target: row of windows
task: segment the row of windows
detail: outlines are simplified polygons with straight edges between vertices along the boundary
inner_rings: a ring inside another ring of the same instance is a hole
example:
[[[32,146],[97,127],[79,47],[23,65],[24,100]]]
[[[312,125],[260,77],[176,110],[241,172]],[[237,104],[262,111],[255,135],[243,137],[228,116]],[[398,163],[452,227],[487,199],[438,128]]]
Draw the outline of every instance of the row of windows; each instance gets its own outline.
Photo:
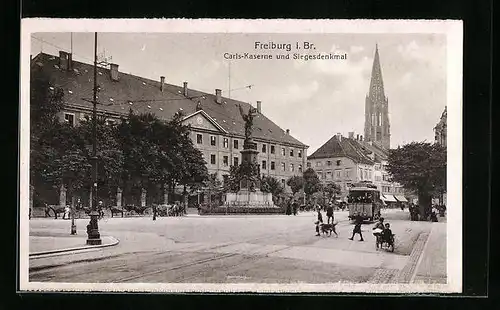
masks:
[[[331,161],[333,160],[329,160],[325,162],[325,166],[331,166],[335,163],[336,166],[340,166],[342,165],[342,161],[341,160],[337,160]],[[321,167],[323,166],[323,162],[321,161],[316,161],[315,163],[315,167]],[[308,167],[311,167],[311,163],[307,163]]]
[[[64,113],[64,121],[72,126],[75,126],[75,114],[71,113]],[[109,119],[107,119],[106,122],[107,125],[115,124],[115,120]],[[85,119],[86,116],[83,116],[79,119]]]
[[[301,164],[296,165],[292,163],[291,162],[288,166],[289,171],[291,172],[295,172],[297,168],[298,173],[299,172],[303,172],[303,168]],[[228,155],[224,155],[223,157],[222,155],[222,164],[225,168],[229,166],[229,157]],[[216,165],[217,163],[216,154],[211,154],[210,157],[210,164],[212,165]],[[233,158],[233,165],[236,166],[239,164],[239,159],[236,155]],[[267,161],[263,160],[261,164],[261,168],[264,170],[267,170]],[[276,170],[276,165],[275,161],[271,161],[270,164],[270,170]],[[286,171],[286,163],[282,162],[280,166],[280,170],[284,172]]]
[[[217,144],[217,137],[212,135],[210,137],[210,145],[212,146],[216,146]],[[203,135],[201,134],[197,134],[196,137],[196,143],[199,144],[203,144]],[[229,146],[229,139],[227,138],[223,138],[223,148],[228,148]],[[235,149],[239,149],[239,140],[235,139],[233,141],[233,148]],[[276,151],[276,146],[274,145],[270,145],[270,153],[275,155]],[[261,149],[262,153],[267,153],[267,144],[262,144],[262,148]],[[290,157],[294,157],[295,151],[292,147],[291,149],[290,147],[289,154]],[[281,150],[281,154],[282,156],[286,156],[286,148],[282,147]],[[297,155],[300,159],[302,156],[302,150],[297,150]]]
[[[391,193],[400,194],[404,194],[404,188],[400,187],[394,187],[386,186],[382,186],[382,192],[385,193]]]
[[[342,169],[338,169],[334,171],[318,171],[317,174],[320,179],[323,179],[330,180],[334,178],[338,180],[342,179]],[[352,169],[345,169],[343,174],[345,179],[351,179],[353,175],[352,174]]]

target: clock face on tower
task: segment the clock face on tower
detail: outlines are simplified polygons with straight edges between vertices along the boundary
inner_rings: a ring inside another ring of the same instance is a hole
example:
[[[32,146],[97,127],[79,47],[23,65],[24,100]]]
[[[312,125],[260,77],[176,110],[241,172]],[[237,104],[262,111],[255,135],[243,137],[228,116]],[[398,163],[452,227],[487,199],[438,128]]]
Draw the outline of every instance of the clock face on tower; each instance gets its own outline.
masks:
[[[203,118],[199,116],[198,116],[196,120],[199,125],[201,125],[203,122]]]

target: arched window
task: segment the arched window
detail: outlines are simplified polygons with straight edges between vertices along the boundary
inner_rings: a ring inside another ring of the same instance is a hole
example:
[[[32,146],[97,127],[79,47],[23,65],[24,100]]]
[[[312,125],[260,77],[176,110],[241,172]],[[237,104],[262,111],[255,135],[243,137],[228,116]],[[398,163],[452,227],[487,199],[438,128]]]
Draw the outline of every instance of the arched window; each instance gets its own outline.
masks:
[[[371,118],[371,124],[374,125],[375,123],[375,115],[376,114],[372,113]]]
[[[378,125],[381,126],[382,124],[382,119],[380,111],[378,114]]]

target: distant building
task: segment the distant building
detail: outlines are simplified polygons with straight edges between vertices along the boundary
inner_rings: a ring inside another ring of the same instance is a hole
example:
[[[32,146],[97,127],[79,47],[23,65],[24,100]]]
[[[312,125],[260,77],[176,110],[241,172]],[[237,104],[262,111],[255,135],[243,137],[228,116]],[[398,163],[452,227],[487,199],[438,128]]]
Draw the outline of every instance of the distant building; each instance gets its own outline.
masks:
[[[447,109],[445,106],[444,111],[443,111],[439,121],[434,128],[435,138],[435,143],[437,143],[445,147],[447,146]]]
[[[202,151],[209,173],[215,173],[221,180],[229,174],[230,166],[240,164],[244,138],[244,122],[239,111],[239,104],[247,112],[251,104],[223,97],[221,89],[217,89],[211,94],[188,88],[188,83],[184,82],[182,87],[165,83],[165,77],[161,77],[156,81],[133,75],[120,72],[118,64],[111,64],[105,68],[98,67],[97,81],[99,89],[97,113],[105,116],[110,123],[127,117],[130,109],[137,113],[152,113],[163,120],[170,120],[174,114],[180,111],[185,115],[184,122],[191,125],[191,137],[195,147]],[[61,51],[59,57],[42,53],[33,58],[31,64],[31,80],[47,76],[54,86],[62,88],[64,92],[65,107],[60,116],[61,120],[77,125],[83,118],[91,116],[93,106],[91,102],[93,91],[93,65],[72,60],[72,54]],[[257,100],[256,105],[258,113],[254,120],[254,140],[258,145],[258,158],[262,174],[278,178],[284,186],[290,176],[301,175],[306,164],[308,146],[294,138],[289,131],[281,128],[262,113],[261,102]]]
[[[390,126],[388,104],[388,99],[385,95],[383,80],[378,49],[378,46],[376,46],[375,54],[372,68],[370,86],[369,91],[365,99],[365,118],[364,133],[366,141],[377,143],[386,149],[390,149]]]
[[[400,184],[390,181],[388,173],[386,169],[388,155],[388,151],[375,143],[364,141],[362,136],[357,135],[354,138],[354,132],[350,132],[348,137],[344,137],[339,133],[335,135],[312,154],[308,158],[308,167],[312,168],[316,172],[323,183],[333,182],[337,184],[341,187],[341,194],[342,198],[346,197],[350,188],[354,183],[363,182],[368,182],[374,184],[389,201],[398,202],[397,197],[405,203],[404,190]]]

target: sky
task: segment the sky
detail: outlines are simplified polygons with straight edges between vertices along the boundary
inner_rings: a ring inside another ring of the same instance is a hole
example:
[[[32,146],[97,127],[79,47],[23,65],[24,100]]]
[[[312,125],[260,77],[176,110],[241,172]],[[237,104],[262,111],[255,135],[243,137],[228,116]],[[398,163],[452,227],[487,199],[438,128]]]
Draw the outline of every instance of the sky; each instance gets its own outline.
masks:
[[[186,80],[190,88],[214,94],[216,88],[221,89],[226,97],[231,84],[231,98],[255,104],[258,100],[262,101],[262,113],[282,128],[289,129],[292,136],[309,146],[308,155],[312,153],[338,132],[346,136],[352,131],[363,136],[365,98],[369,89],[370,77],[376,43],[379,50],[385,93],[388,98],[392,148],[414,141],[434,141],[433,127],[437,124],[446,104],[446,36],[441,34],[274,34],[203,33],[98,33],[98,54],[113,58],[109,62],[119,64],[119,71],[156,80],[165,75],[165,83],[180,85]],[[34,56],[41,52],[58,55],[59,50],[73,51],[73,60],[92,63],[94,50],[94,33],[32,33],[31,54]],[[277,54],[290,54],[291,58],[294,53],[307,54],[347,54],[346,60],[311,60],[275,59]],[[225,59],[224,54],[246,53],[273,54],[273,60]],[[291,43],[293,48],[289,53],[285,50],[255,49],[255,42]],[[315,50],[294,49],[297,41],[303,48],[303,42],[314,43]]]

